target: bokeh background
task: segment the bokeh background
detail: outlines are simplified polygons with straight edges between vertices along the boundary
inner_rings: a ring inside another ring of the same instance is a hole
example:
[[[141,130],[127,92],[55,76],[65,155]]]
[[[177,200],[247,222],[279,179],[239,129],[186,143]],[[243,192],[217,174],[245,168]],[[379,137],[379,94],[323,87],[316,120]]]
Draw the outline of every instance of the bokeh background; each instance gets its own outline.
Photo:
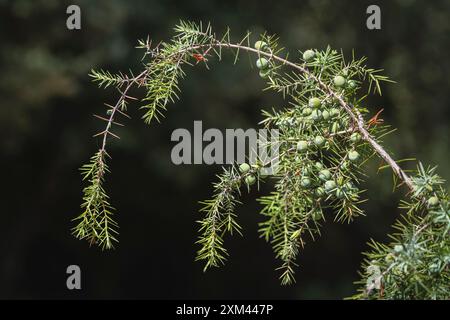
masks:
[[[202,1],[148,0],[120,1],[0,0],[0,164],[1,168],[0,247],[0,298],[126,298],[188,299],[207,298],[339,299],[353,294],[360,264],[369,239],[384,240],[399,212],[396,208],[401,192],[391,193],[391,175],[388,171],[377,174],[378,160],[368,166],[366,215],[349,225],[327,221],[319,241],[309,243],[298,259],[297,283],[289,287],[280,286],[270,245],[258,238],[257,223],[261,221],[255,191],[243,197],[244,204],[237,210],[244,229],[244,237],[225,238],[231,257],[223,268],[203,273],[201,263],[195,262],[198,201],[209,197],[218,166],[194,165],[174,166],[170,160],[170,133],[177,128],[192,129],[194,120],[203,120],[204,128],[254,128],[261,119],[260,109],[283,105],[281,98],[271,93],[261,93],[264,84],[245,58],[235,67],[231,56],[208,72],[205,68],[188,68],[188,76],[182,84],[181,102],[171,105],[163,122],[149,127],[140,121],[139,103],[130,107],[131,118],[120,132],[122,139],[110,146],[112,174],[107,177],[107,189],[117,210],[121,228],[120,243],[114,251],[104,252],[70,236],[71,219],[78,214],[82,187],[78,169],[100,145],[92,136],[103,124],[91,116],[105,111],[102,102],[113,102],[116,97],[114,90],[98,90],[86,75],[92,67],[113,71],[139,70],[141,52],[134,48],[138,39],[149,36],[156,41],[167,39],[179,19],[210,21],[218,32],[230,25],[236,40],[249,28],[256,35],[266,30],[280,36],[282,44],[295,56],[297,49],[339,47],[349,56],[354,48],[357,56],[369,56],[369,66],[382,69],[398,83],[385,86],[383,97],[371,97],[366,102],[373,112],[384,106],[383,119],[400,130],[386,139],[386,146],[397,158],[416,157],[426,164],[439,164],[439,174],[450,179],[449,147],[450,1],[345,1],[318,0],[310,1]],[[66,27],[66,9],[69,4],[78,4],[82,11],[82,31],[69,31]],[[78,264],[82,270],[82,291],[66,290],[66,266]],[[365,27],[368,4],[379,4],[382,12],[382,30],[371,31]],[[265,186],[260,193],[266,194],[271,188]]]

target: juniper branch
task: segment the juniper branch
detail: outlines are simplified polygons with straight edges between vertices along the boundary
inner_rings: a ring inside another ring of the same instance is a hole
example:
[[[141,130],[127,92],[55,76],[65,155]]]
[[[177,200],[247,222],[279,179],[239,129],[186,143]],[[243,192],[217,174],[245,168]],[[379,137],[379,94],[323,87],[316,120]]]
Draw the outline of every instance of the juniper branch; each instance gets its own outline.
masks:
[[[261,77],[268,78],[268,88],[292,98],[291,107],[267,117],[262,123],[266,127],[275,126],[281,130],[282,143],[278,157],[281,165],[276,175],[275,193],[260,199],[264,207],[262,213],[269,219],[260,225],[261,235],[273,244],[276,255],[282,262],[282,284],[294,282],[293,269],[298,251],[304,244],[304,232],[314,239],[320,232],[320,221],[324,219],[323,209],[332,208],[336,213],[335,219],[349,221],[364,212],[359,208],[361,191],[352,183],[359,183],[363,173],[360,167],[374,155],[378,155],[408,189],[412,203],[407,205],[411,214],[406,217],[405,224],[398,223],[399,235],[394,236],[395,243],[415,242],[417,237],[425,235],[432,237],[447,251],[448,245],[448,195],[441,190],[437,191],[433,186],[441,183],[430,171],[420,169],[417,177],[410,177],[381,145],[381,137],[393,131],[382,125],[372,126],[372,120],[366,122],[362,114],[368,111],[358,106],[363,98],[357,98],[358,81],[354,81],[356,89],[339,89],[345,81],[341,73],[368,82],[368,92],[381,93],[380,81],[391,81],[376,70],[364,66],[364,58],[346,63],[343,56],[330,48],[317,53],[315,60],[304,58],[300,63],[292,62],[288,55],[284,56],[274,36],[262,35],[266,48],[249,46],[250,32],[237,43],[231,43],[229,30],[220,38],[216,37],[209,24],[205,27],[189,22],[182,22],[175,28],[176,36],[169,42],[162,42],[153,48],[150,40],[138,42],[146,51],[143,58],[150,58],[143,72],[136,77],[102,71],[91,73],[100,86],[116,86],[121,95],[115,106],[111,108],[109,118],[97,117],[108,123],[106,129],[99,134],[103,139],[102,146],[84,171],[85,177],[89,178],[92,186],[86,187],[83,207],[88,209],[78,218],[83,222],[75,229],[77,237],[86,238],[110,245],[107,226],[111,210],[102,186],[104,173],[107,169],[105,162],[107,136],[117,136],[111,132],[115,113],[124,113],[129,89],[134,85],[146,87],[146,93],[143,119],[148,123],[153,119],[159,120],[168,103],[178,99],[178,81],[185,76],[182,66],[194,58],[208,67],[206,58],[211,51],[221,60],[223,48],[234,52],[236,62],[241,51],[257,55]],[[207,216],[199,222],[201,234],[198,242],[201,246],[197,259],[206,261],[205,269],[223,263],[227,254],[223,244],[224,232],[239,231],[234,211],[239,191],[238,181],[243,181],[248,185],[263,182],[260,163],[251,168],[225,171],[216,184],[213,199],[205,201],[202,210]],[[369,296],[373,289],[382,290],[383,283],[389,284],[392,267],[377,266],[370,262],[370,271],[365,275],[372,281],[364,295]],[[313,119],[322,115],[316,109],[311,116],[305,116],[312,111],[301,104],[338,105],[337,119],[330,128],[325,124],[315,123]],[[370,257],[388,256],[392,247],[375,243]],[[441,286],[437,289],[421,280],[416,280],[427,292],[442,297]],[[396,286],[408,284],[409,280],[404,278],[391,280],[390,295],[395,298]],[[362,154],[363,162],[351,164],[360,156],[356,149]],[[330,75],[336,75],[334,85],[330,84]],[[448,258],[441,265],[448,271]],[[316,97],[305,100],[317,93],[321,99]],[[99,213],[108,218],[98,219]],[[291,69],[290,73],[284,72],[285,67]],[[412,228],[418,232],[408,232]],[[324,151],[319,147],[325,144]]]

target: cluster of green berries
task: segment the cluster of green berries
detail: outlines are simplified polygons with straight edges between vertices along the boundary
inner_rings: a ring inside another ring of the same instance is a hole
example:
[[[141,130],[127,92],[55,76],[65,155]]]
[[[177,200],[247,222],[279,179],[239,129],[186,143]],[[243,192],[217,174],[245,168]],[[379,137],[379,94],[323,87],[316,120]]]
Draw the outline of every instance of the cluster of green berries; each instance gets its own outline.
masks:
[[[259,76],[265,79],[268,78],[271,72],[269,60],[263,57],[259,57],[256,62],[256,66],[259,70]],[[270,49],[268,44],[266,42],[259,40],[254,45],[255,49],[259,50],[260,51],[267,51]]]
[[[349,181],[345,183],[342,178],[335,179],[332,174],[330,170],[325,167],[321,162],[316,162],[312,168],[307,167],[303,169],[302,175],[300,180],[300,184],[303,188],[307,189],[315,187],[314,194],[319,198],[320,198],[326,195],[334,195],[337,199],[342,199],[348,194],[355,193],[359,190]],[[312,171],[316,174],[311,175]]]
[[[344,69],[342,73],[342,76],[341,74],[337,75],[333,78],[333,82],[334,86],[338,88],[342,88],[347,87],[351,89],[355,89],[357,86],[357,82],[354,80],[347,80],[348,74],[348,70]],[[309,62],[313,61],[316,56],[316,52],[311,49],[309,49],[303,52],[303,59],[305,62]]]
[[[344,72],[344,75],[336,75],[333,79],[333,83],[336,88],[344,88],[355,89],[357,86],[357,82],[354,80],[348,80],[346,76],[346,72]]]
[[[256,181],[256,176],[250,172],[251,168],[251,166],[247,163],[243,163],[239,166],[239,170],[244,176],[245,174],[244,182],[249,186],[253,185]]]
[[[333,195],[338,199],[342,199],[351,194],[355,193],[359,190],[350,182],[345,183],[342,178],[333,177],[329,169],[325,168],[322,163],[318,162],[314,165],[316,171],[316,175],[310,176],[307,169],[303,173],[299,184],[304,188],[315,188],[314,194],[319,198],[328,195]],[[316,122],[316,126],[318,125],[322,126],[324,133],[329,132],[330,125],[328,121],[332,121],[331,130],[333,133],[337,132],[341,127],[339,116],[340,116],[340,109],[334,107],[330,108],[325,107],[329,102],[318,97],[311,97],[301,111],[303,117],[311,121]],[[330,138],[327,138],[319,133],[308,139],[297,140],[296,149],[299,154],[305,153],[311,150],[313,151],[327,146]],[[346,154],[346,158],[341,165],[340,169],[345,170],[348,166],[350,162],[355,162],[359,160],[360,154],[354,148],[357,143],[363,138],[359,132],[355,132],[350,135],[349,140],[353,146]]]
[[[256,183],[258,175],[261,179],[267,177],[267,174],[261,166],[257,165],[252,165],[252,166],[247,163],[243,163],[239,165],[239,170],[243,177],[244,177],[244,181],[247,186],[250,186]],[[253,166],[253,171],[252,169]]]
[[[297,144],[296,148],[298,152],[303,152],[307,151],[309,147],[313,145],[319,148],[325,145],[326,141],[326,139],[322,136],[320,135],[316,135],[311,141],[301,140],[297,142]]]
[[[312,97],[308,100],[308,104],[303,107],[302,112],[303,117],[317,123],[322,122],[327,122],[334,119],[338,118],[340,114],[340,110],[334,107],[330,108],[325,108],[325,103],[320,98],[316,97]],[[339,122],[335,121],[332,126],[332,130],[336,131],[339,130],[340,126]]]

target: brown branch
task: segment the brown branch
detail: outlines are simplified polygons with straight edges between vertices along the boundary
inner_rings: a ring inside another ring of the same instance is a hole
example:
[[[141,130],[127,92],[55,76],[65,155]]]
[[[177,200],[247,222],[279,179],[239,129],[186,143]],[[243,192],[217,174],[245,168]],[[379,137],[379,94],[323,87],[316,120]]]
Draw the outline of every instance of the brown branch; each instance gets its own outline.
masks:
[[[331,96],[335,98],[357,126],[357,130],[361,133],[363,139],[368,142],[380,157],[391,167],[394,172],[408,187],[411,191],[415,189],[411,179],[388,153],[384,149],[370,134],[367,129],[363,118],[359,111],[354,108],[349,104],[345,102],[341,96],[333,91],[333,90],[314,75],[305,67],[285,59],[272,53],[269,53],[239,44],[224,43],[216,40],[216,42],[207,44],[190,46],[182,50],[182,52],[186,52],[204,47],[224,47],[238,49],[250,52],[273,59],[283,64],[291,67],[305,74],[318,83],[321,88]]]
[[[357,127],[356,129],[361,133],[363,139],[369,143],[375,151],[392,169],[395,174],[407,185],[410,190],[414,190],[414,186],[412,180],[390,155],[384,149],[367,130],[364,119],[359,111],[349,104],[345,102],[341,95],[335,92],[320,79],[310,72],[307,68],[276,55],[272,52],[268,53],[244,45],[238,44],[226,43],[215,40],[214,42],[206,44],[188,46],[165,58],[170,58],[194,50],[204,48],[221,47],[237,49],[255,53],[277,61],[283,64],[291,67],[307,75],[316,82],[324,92],[338,101],[340,105],[350,117]],[[126,80],[128,84],[123,92],[121,92],[121,97],[113,108],[106,128],[103,134],[103,142],[100,151],[104,153],[106,144],[107,136],[113,122],[115,111],[121,112],[119,107],[124,99],[132,97],[127,96],[127,92],[135,82],[139,87],[149,70],[146,70],[137,76]]]
[[[99,151],[103,154],[106,153],[106,144],[108,135],[121,139],[116,135],[110,131],[113,123],[115,123],[114,120],[115,113],[117,112],[129,117],[129,116],[124,113],[120,110],[120,107],[124,101],[128,98],[129,99],[136,99],[126,94],[130,89],[134,83],[138,83],[138,81],[145,77],[148,72],[147,68],[137,76],[126,80],[128,82],[127,85],[123,91],[119,90],[120,94],[120,97],[114,106],[112,106],[105,130],[100,133],[99,135],[103,136],[102,143],[101,147]]]

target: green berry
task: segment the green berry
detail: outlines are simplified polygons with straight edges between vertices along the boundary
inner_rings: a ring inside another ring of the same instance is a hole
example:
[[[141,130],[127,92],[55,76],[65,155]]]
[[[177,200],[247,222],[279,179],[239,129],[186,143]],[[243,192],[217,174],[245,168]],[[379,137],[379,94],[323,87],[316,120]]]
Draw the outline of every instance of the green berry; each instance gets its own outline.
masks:
[[[434,206],[438,205],[439,201],[439,199],[435,196],[433,196],[429,198],[427,202],[429,203],[427,204],[431,207],[435,207]]]
[[[313,110],[311,114],[311,118],[316,121],[320,120],[322,117],[322,113],[321,111],[316,109],[317,110]]]
[[[360,141],[361,140],[361,136],[360,133],[356,132],[355,132],[351,134],[350,139],[352,142],[356,142],[355,143]]]
[[[302,110],[302,114],[303,116],[307,116],[311,115],[312,111],[312,109],[308,107]]]
[[[266,169],[261,167],[259,170],[259,176],[262,178],[266,178],[269,174],[265,171],[267,170],[263,170]]]
[[[309,178],[305,177],[301,179],[301,186],[307,188],[305,187],[309,187],[311,184],[311,180]]]
[[[264,79],[267,79],[269,76],[271,72],[270,70],[260,70],[259,72],[259,76]]]
[[[401,245],[395,245],[394,248],[394,252],[398,254],[399,252],[400,254],[403,250],[403,246]]]
[[[331,172],[329,170],[325,169],[319,172],[319,178],[324,181],[326,181],[330,179],[331,177]]]
[[[335,117],[339,115],[340,111],[338,108],[332,108],[330,111],[330,115],[331,117]]]
[[[256,67],[259,69],[266,69],[268,67],[269,63],[267,59],[263,58],[259,58],[256,62]]]
[[[354,189],[355,189],[355,188],[351,182],[347,182],[344,187],[346,189],[344,190],[350,191]]]
[[[306,50],[303,54],[303,58],[305,61],[309,61],[313,59],[315,56],[315,52],[313,50],[309,49],[310,50]]]
[[[428,270],[432,273],[438,273],[440,270],[439,264],[435,263],[433,263],[429,265]]]
[[[266,42],[259,40],[260,41],[256,41],[254,45],[255,49],[259,50],[263,50],[267,49],[268,45]]]
[[[330,191],[336,188],[336,184],[335,181],[331,180],[329,180],[325,182],[324,186],[326,191]]]
[[[250,169],[251,168],[249,164],[245,163],[242,163],[239,167],[240,172],[243,173],[247,173]]]
[[[352,89],[356,88],[357,84],[356,85],[356,81],[352,80],[349,80],[348,83],[348,87]]]
[[[249,175],[245,177],[245,183],[249,186],[253,185],[256,181],[256,177],[252,175]]]
[[[323,168],[323,164],[321,162],[317,162],[316,161],[315,166],[317,170],[322,170]]]
[[[308,147],[308,142],[303,140],[302,140],[297,143],[297,151],[305,151]]]
[[[316,97],[312,97],[314,98],[310,98],[308,103],[309,107],[315,108],[319,108],[321,105],[321,100],[318,98]]]
[[[325,193],[325,191],[322,187],[318,187],[315,191],[315,192],[318,197],[322,197]]]
[[[346,80],[343,76],[337,75],[339,76],[335,76],[333,80],[335,86],[338,87],[343,87],[345,85],[346,81]]]
[[[322,116],[324,120],[328,120],[330,118],[330,114],[329,111],[325,110],[322,112]]]
[[[323,146],[325,142],[325,138],[321,136],[316,136],[314,139],[314,144],[319,147]]]
[[[302,170],[302,174],[305,176],[309,176],[311,172],[311,168],[310,165],[306,165],[308,166],[304,166]]]
[[[359,153],[357,151],[353,150],[348,153],[348,157],[350,161],[357,161],[359,158]]]
[[[385,258],[385,262],[387,263],[391,263],[395,261],[395,255],[391,253],[390,253],[386,255]]]
[[[319,210],[315,210],[313,211],[311,216],[314,221],[318,221],[323,218],[323,215],[321,211]]]
[[[345,194],[343,190],[339,188],[337,189],[336,190],[336,196],[339,200],[340,199],[344,198]]]

